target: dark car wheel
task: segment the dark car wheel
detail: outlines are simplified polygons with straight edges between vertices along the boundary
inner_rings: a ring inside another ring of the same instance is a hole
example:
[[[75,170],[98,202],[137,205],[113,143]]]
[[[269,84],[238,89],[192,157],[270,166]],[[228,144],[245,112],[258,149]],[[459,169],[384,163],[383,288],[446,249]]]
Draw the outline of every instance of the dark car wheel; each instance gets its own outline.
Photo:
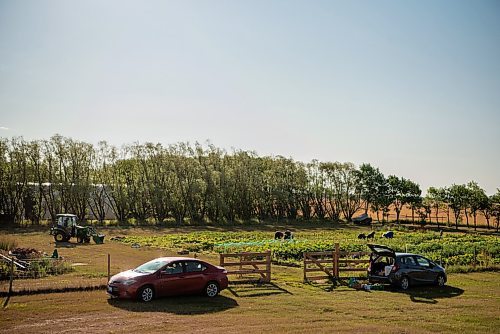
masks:
[[[436,282],[437,286],[441,287],[445,285],[446,281],[444,275],[438,275],[437,280],[436,278]]]
[[[65,236],[61,233],[59,232],[54,235],[54,240],[57,242],[61,242],[65,241]]]
[[[219,287],[217,283],[215,282],[209,282],[206,287],[205,289],[205,293],[208,297],[212,298],[218,295],[219,291]]]
[[[410,281],[408,277],[404,276],[401,278],[400,285],[401,289],[404,290],[408,290],[408,289],[410,286]]]
[[[139,290],[138,297],[139,300],[145,302],[150,302],[154,297],[154,291],[152,287],[148,286],[147,286],[145,287],[144,287]]]

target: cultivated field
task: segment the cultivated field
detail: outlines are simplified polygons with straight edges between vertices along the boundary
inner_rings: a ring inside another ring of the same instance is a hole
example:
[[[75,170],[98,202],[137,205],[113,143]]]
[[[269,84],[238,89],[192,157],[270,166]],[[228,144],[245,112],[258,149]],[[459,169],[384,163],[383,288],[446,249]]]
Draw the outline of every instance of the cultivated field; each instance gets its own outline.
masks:
[[[110,300],[103,290],[13,296],[5,309],[0,311],[0,333],[89,332],[120,333],[139,330],[144,333],[182,331],[193,333],[248,333],[281,332],[314,333],[333,332],[422,333],[434,332],[497,333],[500,325],[500,272],[481,272],[465,274],[450,274],[446,288],[418,287],[406,292],[391,290],[366,292],[329,284],[303,284],[301,267],[272,265],[272,284],[233,284],[218,297],[213,300],[198,296],[166,298],[143,304],[137,302]],[[130,244],[109,240],[113,236],[157,236],[211,231],[220,232],[230,230],[234,233],[268,233],[272,238],[273,231],[284,227],[269,226],[230,227],[162,229],[150,228],[110,229],[103,231],[107,236],[104,245],[61,244],[57,247],[59,254],[76,265],[73,273],[35,280],[19,280],[14,282],[15,290],[32,290],[50,288],[98,287],[106,282],[107,268],[107,254],[111,255],[111,273],[128,269],[155,257],[176,254],[177,247],[161,249],[147,246],[132,248]],[[56,245],[46,231],[2,231],[2,234],[10,233],[21,247],[33,247],[51,254]],[[306,229],[295,228],[296,235],[312,233],[329,235],[339,233],[340,229],[323,226],[310,227]],[[200,258],[218,264],[218,255],[210,250],[196,253]],[[345,228],[345,235],[352,235],[364,231],[355,227]],[[2,282],[1,288],[4,292],[6,287]]]

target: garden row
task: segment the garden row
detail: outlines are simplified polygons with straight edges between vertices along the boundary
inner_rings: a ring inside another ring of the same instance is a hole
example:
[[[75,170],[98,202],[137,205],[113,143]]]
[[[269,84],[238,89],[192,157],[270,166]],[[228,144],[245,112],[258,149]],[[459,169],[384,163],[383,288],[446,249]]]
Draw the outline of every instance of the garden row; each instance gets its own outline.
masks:
[[[321,232],[297,232],[293,240],[274,240],[269,232],[196,232],[184,234],[168,234],[160,236],[129,236],[119,239],[125,243],[167,249],[176,249],[180,251],[199,252],[231,253],[238,252],[262,252],[271,250],[273,261],[283,264],[294,264],[299,265],[303,259],[303,252],[329,251],[334,249],[335,243],[339,243],[341,251],[356,252],[368,252],[367,241],[358,239],[357,231],[323,231]],[[412,232],[396,231],[394,239],[380,239],[381,233],[376,234],[380,237],[368,242],[387,245],[396,251],[422,254],[437,262],[441,262],[446,266],[475,266],[484,267],[500,265],[500,239],[495,236],[487,236],[471,234],[453,233],[441,235],[434,232]]]

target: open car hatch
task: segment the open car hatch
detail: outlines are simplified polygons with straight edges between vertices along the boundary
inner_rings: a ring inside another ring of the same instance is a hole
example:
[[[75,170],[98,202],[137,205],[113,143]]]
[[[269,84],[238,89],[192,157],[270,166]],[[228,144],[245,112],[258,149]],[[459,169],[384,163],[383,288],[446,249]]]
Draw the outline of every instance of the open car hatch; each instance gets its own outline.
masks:
[[[380,256],[386,256],[395,257],[395,251],[392,249],[386,246],[382,245],[369,244],[367,245],[372,251],[372,252]]]

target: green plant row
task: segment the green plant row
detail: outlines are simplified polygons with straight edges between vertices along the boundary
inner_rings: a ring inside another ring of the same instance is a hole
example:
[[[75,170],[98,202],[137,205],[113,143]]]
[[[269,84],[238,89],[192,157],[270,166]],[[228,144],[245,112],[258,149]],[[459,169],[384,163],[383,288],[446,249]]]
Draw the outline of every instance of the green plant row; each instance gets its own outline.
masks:
[[[270,250],[275,261],[286,263],[299,263],[303,258],[303,252],[320,251],[326,251],[335,249],[335,243],[339,243],[341,250],[350,252],[369,251],[367,241],[358,239],[358,233],[353,231],[341,231],[307,232],[296,233],[294,240],[274,240],[272,233],[266,232],[196,232],[184,234],[169,234],[161,236],[144,237],[140,236],[128,236],[122,241],[129,244],[137,243],[143,246],[171,249],[186,250],[192,252],[214,252],[218,253],[239,252],[261,252]],[[487,236],[455,233],[442,236],[433,232],[411,232],[397,231],[393,239],[387,239],[379,237],[368,242],[386,245],[399,252],[408,252],[421,254],[448,266],[477,264],[492,265],[500,263],[500,239],[495,236]]]

